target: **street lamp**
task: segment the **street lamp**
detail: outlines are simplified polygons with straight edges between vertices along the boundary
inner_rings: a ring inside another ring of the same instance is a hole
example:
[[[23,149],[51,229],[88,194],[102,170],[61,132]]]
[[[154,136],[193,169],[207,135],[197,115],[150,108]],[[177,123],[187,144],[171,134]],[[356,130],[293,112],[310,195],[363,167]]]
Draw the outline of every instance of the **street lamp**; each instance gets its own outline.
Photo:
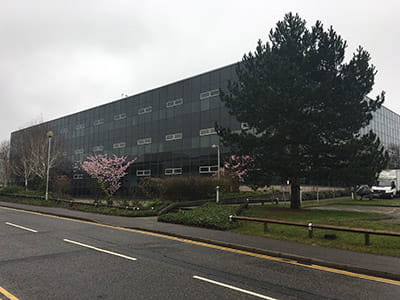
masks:
[[[220,179],[220,148],[219,144],[214,144],[213,143],[212,148],[217,148],[217,162],[218,166],[217,171],[217,177],[219,181]]]
[[[46,187],[45,200],[48,200],[48,194],[49,180],[50,162],[50,158],[51,144],[51,140],[54,134],[52,131],[48,131],[47,133],[48,141],[48,150],[47,167],[47,172],[46,183]]]

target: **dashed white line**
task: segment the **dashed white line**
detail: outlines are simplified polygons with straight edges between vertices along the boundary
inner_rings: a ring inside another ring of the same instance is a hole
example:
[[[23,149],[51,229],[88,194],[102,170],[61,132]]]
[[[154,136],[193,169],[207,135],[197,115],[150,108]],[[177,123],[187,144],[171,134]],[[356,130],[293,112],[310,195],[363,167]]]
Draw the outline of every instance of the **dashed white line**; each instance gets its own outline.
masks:
[[[66,242],[78,245],[84,247],[101,252],[124,258],[130,260],[136,260],[136,258],[128,256],[110,251],[92,246],[78,242],[67,239],[62,239]]]
[[[32,229],[19,225],[8,222],[5,222],[5,224],[21,229],[36,233],[39,231]]]
[[[264,299],[271,300],[276,300],[278,299],[274,298],[264,295],[260,294],[254,292],[239,288],[234,286],[219,282],[213,280],[198,276],[193,276],[193,278],[198,279],[203,281],[221,286],[227,288],[234,290],[251,295],[257,297]]]

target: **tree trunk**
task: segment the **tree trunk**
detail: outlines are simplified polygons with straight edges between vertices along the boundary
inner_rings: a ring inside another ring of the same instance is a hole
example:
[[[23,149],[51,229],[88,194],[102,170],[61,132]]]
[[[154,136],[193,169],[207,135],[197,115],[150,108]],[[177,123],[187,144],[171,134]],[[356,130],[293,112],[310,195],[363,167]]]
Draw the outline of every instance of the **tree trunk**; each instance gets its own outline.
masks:
[[[300,195],[300,188],[299,179],[297,178],[293,178],[290,180],[291,186],[291,204],[290,208],[293,209],[299,209],[301,208]]]
[[[28,189],[28,180],[29,179],[25,178],[25,190],[27,193]]]

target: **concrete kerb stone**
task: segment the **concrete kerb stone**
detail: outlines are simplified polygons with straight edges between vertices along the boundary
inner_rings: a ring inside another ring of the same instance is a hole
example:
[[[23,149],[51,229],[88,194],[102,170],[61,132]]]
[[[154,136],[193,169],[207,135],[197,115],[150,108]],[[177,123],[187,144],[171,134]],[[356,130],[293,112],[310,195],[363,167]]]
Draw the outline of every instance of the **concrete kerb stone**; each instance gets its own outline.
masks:
[[[135,227],[117,226],[113,224],[100,222],[91,219],[83,218],[62,214],[40,211],[38,210],[17,208],[17,209],[35,212],[61,217],[85,221],[97,224],[102,224],[110,226],[114,226],[123,228],[143,231],[151,233],[155,233],[194,241],[201,242],[223,247],[265,255],[290,260],[307,265],[317,265],[341,270],[356,273],[400,281],[400,274],[369,269],[345,264],[337,263],[319,259],[287,253],[253,247],[237,244],[202,238],[186,235],[165,231],[151,229],[140,227]],[[16,208],[12,206],[2,205],[0,206],[11,208]]]

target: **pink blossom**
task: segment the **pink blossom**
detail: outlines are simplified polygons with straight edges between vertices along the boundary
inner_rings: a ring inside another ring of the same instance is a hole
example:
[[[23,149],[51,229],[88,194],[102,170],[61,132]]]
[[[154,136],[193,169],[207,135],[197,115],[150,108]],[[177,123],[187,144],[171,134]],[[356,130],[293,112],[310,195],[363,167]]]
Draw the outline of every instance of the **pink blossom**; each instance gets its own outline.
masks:
[[[84,171],[88,173],[92,177],[97,179],[101,187],[109,198],[121,187],[120,179],[127,175],[126,169],[137,159],[126,162],[127,156],[119,157],[115,155],[111,158],[108,158],[107,155],[96,155],[94,156],[89,156],[86,161],[82,162],[81,166]]]
[[[223,173],[224,172],[229,173],[233,176],[237,178],[240,182],[244,182],[245,181],[245,177],[249,171],[248,168],[254,161],[255,160],[248,155],[240,156],[232,155],[229,160],[229,161],[224,163]]]

